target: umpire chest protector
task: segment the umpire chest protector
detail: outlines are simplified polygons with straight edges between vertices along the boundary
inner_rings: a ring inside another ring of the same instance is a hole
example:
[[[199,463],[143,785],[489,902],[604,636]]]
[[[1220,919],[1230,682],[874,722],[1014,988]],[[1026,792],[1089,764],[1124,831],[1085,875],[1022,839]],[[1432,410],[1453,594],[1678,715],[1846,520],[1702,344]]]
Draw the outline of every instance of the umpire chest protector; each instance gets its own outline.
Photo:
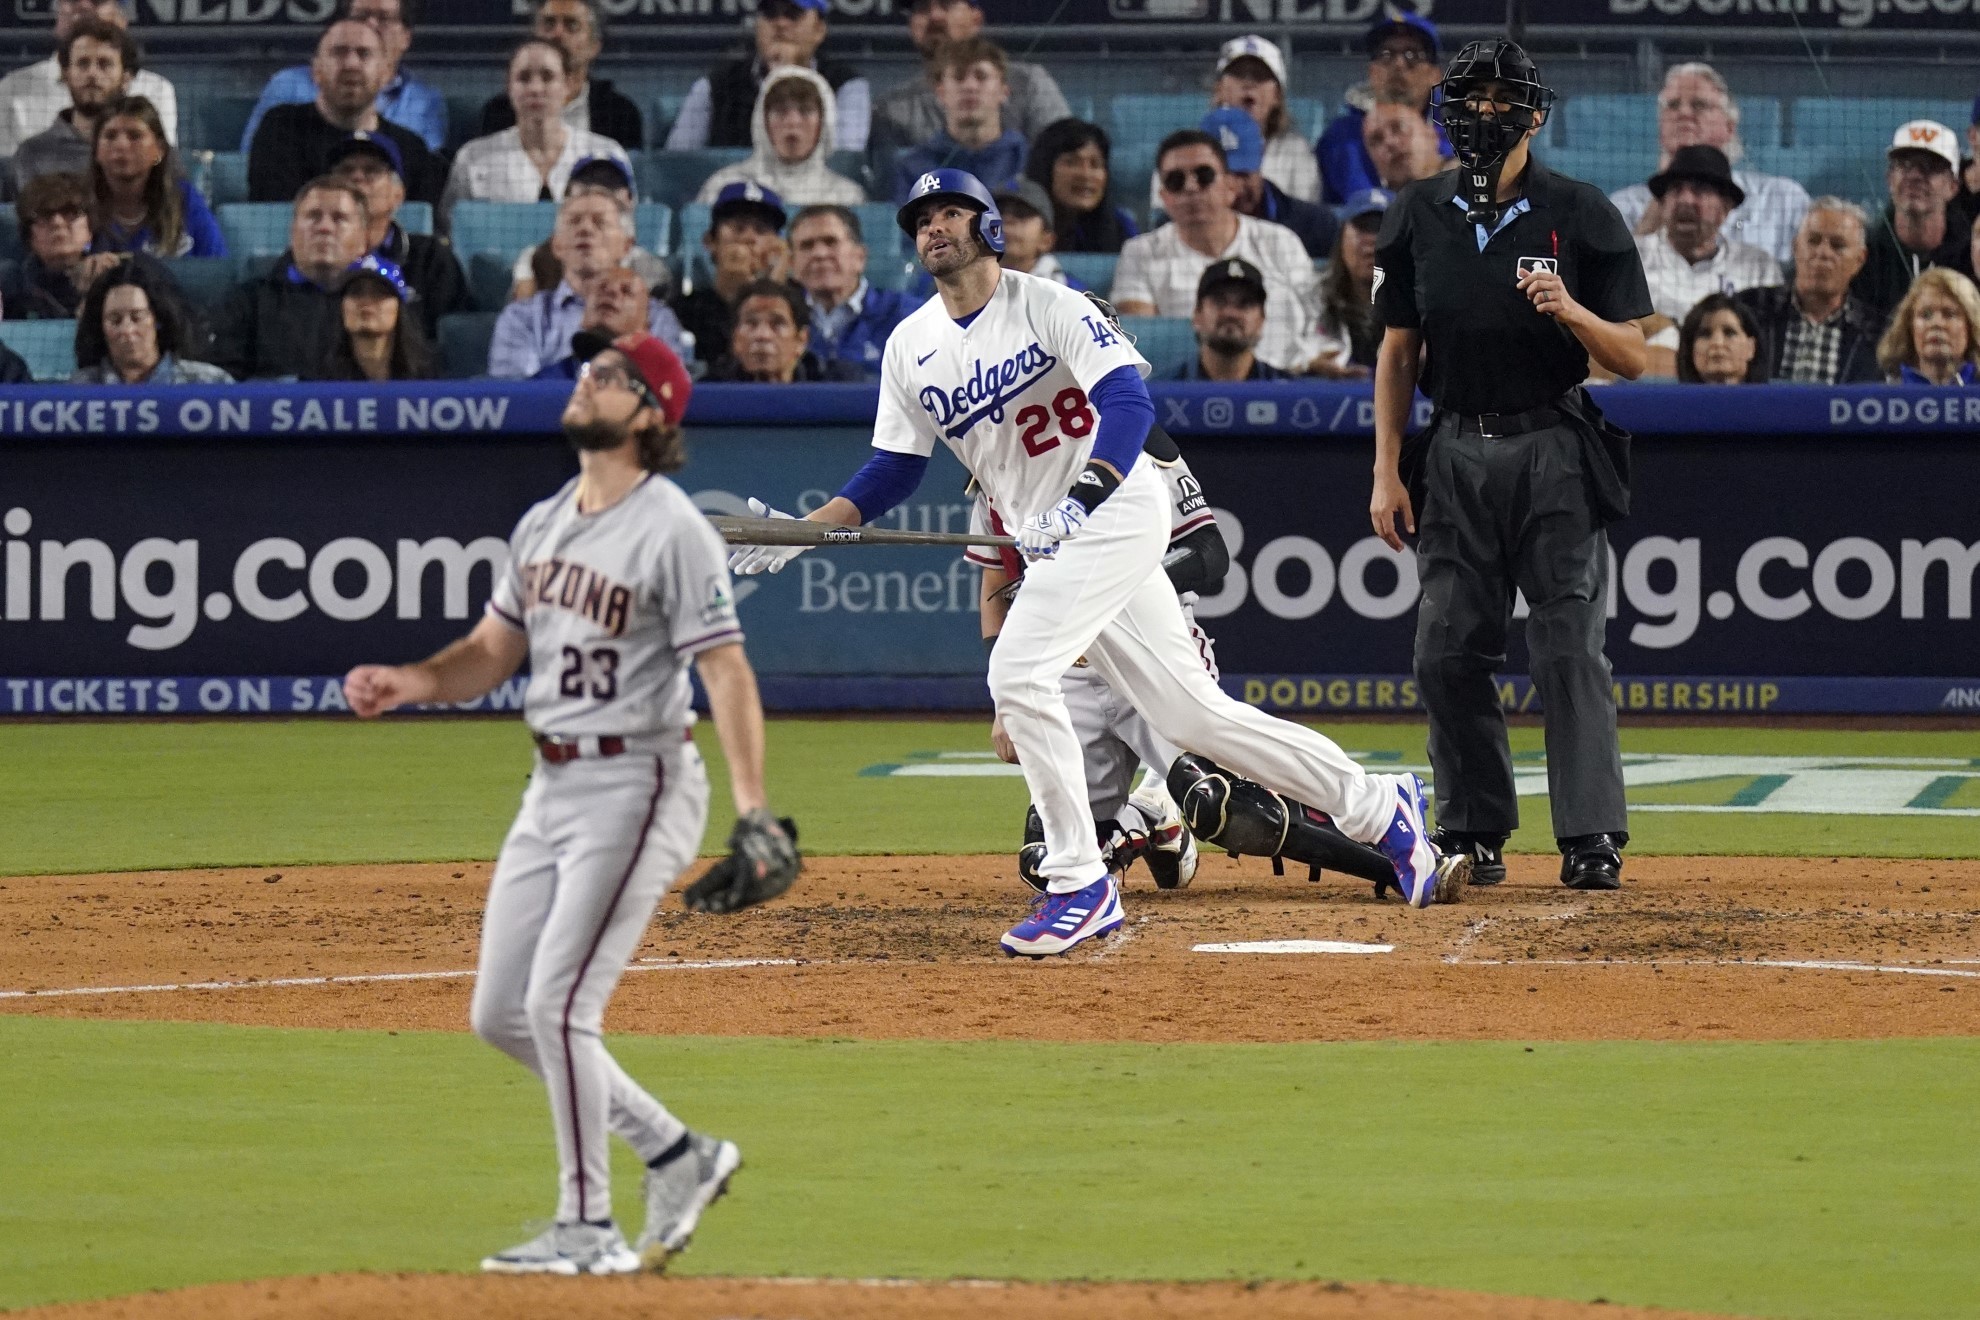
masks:
[[[1419,330],[1427,348],[1421,387],[1439,410],[1469,415],[1516,414],[1555,403],[1587,377],[1589,354],[1568,330],[1537,310],[1517,284],[1523,270],[1534,266],[1557,271],[1572,298],[1606,321],[1621,322],[1651,315],[1649,294],[1634,239],[1613,204],[1591,184],[1555,174],[1530,158],[1520,196],[1509,204],[1482,249],[1459,190],[1461,167],[1405,187],[1388,210],[1377,244],[1374,294],[1377,319],[1385,326]]]

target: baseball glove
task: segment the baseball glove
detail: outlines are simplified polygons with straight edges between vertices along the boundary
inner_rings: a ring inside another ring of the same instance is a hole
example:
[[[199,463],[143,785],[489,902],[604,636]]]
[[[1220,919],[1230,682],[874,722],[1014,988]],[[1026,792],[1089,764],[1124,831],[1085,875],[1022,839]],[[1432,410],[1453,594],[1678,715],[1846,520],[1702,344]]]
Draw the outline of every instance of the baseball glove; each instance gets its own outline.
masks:
[[[792,818],[773,819],[767,810],[760,807],[738,818],[729,840],[730,854],[717,862],[682,895],[685,906],[692,911],[710,913],[731,913],[778,897],[791,887],[801,868],[801,858],[796,848],[797,828]]]

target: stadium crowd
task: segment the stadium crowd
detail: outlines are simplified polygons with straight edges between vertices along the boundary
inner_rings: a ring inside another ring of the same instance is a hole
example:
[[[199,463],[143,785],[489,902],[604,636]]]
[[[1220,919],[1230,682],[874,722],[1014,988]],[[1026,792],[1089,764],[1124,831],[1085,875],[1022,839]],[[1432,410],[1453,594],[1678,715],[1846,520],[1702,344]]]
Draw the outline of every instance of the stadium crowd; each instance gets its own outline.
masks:
[[[1412,14],[1378,19],[1365,34],[1366,74],[1331,115],[1301,123],[1281,47],[1258,35],[1237,36],[1204,61],[1201,111],[1166,124],[1132,176],[1117,175],[1113,136],[1075,113],[1049,68],[1011,57],[988,30],[981,0],[914,0],[906,18],[922,72],[885,88],[827,52],[829,0],[761,0],[749,48],[707,70],[664,125],[597,73],[612,38],[596,0],[539,0],[474,128],[450,123],[446,97],[416,75],[416,0],[340,0],[309,61],[270,78],[242,131],[239,200],[209,197],[219,178],[180,154],[180,97],[147,62],[119,0],[54,0],[56,53],[0,79],[0,177],[18,224],[18,254],[0,263],[0,314],[8,321],[72,321],[76,382],[570,377],[574,332],[646,330],[712,380],[788,383],[874,378],[888,333],[929,293],[890,216],[920,173],[942,165],[970,170],[999,195],[1011,267],[1109,296],[1164,376],[1213,381],[1368,377],[1381,333],[1370,312],[1375,238],[1396,190],[1453,167],[1434,102],[1446,51],[1432,22]],[[1742,141],[1740,99],[1709,64],[1671,66],[1655,99],[1656,169],[1612,196],[1637,238],[1656,313],[1644,323],[1654,375],[1694,383],[1979,383],[1980,97],[1964,130],[1924,117],[1889,124],[1881,199],[1814,196],[1797,179],[1753,168]],[[670,209],[640,195],[649,161],[706,164]],[[248,223],[287,227],[266,249],[236,250]],[[0,348],[0,380],[26,380],[26,363]]]

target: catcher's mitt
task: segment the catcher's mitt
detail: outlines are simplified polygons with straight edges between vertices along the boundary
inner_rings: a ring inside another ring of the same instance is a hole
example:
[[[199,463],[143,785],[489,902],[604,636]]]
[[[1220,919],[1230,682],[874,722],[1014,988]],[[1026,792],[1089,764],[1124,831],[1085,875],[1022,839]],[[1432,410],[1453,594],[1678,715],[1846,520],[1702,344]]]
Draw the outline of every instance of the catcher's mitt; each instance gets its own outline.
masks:
[[[738,818],[729,840],[730,852],[684,892],[683,901],[688,910],[710,913],[731,913],[780,896],[792,885],[801,868],[801,859],[796,847],[797,827],[791,818],[773,819],[765,808],[758,808]]]

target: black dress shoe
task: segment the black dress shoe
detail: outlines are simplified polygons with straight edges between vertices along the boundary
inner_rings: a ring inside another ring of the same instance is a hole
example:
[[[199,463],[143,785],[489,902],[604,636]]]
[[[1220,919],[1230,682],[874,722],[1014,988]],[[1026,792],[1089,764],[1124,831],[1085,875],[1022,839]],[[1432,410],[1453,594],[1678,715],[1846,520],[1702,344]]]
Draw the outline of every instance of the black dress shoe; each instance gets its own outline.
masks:
[[[1431,842],[1444,855],[1467,854],[1473,859],[1469,883],[1474,886],[1490,886],[1500,884],[1506,877],[1507,872],[1502,850],[1507,836],[1496,834],[1469,834],[1439,828],[1431,834]]]
[[[1611,891],[1619,889],[1622,861],[1620,851],[1621,840],[1614,834],[1596,834],[1559,840],[1563,856],[1561,881],[1568,888],[1585,891]]]

